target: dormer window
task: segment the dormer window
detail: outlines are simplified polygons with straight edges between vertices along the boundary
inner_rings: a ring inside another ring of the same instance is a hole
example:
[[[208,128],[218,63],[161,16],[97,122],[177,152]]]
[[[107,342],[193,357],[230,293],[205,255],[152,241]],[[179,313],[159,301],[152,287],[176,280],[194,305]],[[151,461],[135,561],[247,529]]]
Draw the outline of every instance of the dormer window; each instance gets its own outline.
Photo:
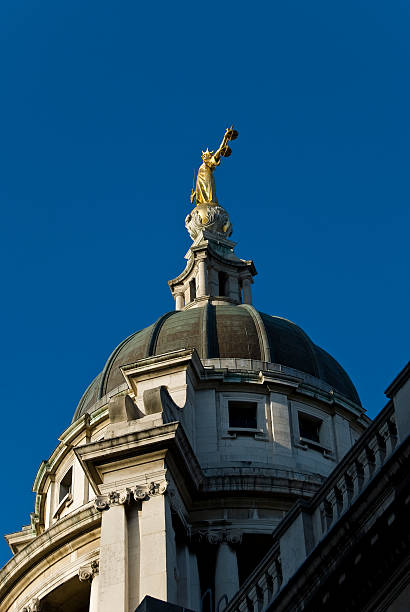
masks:
[[[72,480],[73,470],[71,466],[60,482],[59,495],[59,504],[63,501],[65,497],[72,493]]]

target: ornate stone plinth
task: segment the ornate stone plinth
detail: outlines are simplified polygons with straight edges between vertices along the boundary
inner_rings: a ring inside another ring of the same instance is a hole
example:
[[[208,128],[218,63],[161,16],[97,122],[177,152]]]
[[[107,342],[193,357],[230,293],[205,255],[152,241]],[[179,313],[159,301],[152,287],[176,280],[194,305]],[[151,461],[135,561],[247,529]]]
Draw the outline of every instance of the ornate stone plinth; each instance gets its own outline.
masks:
[[[188,214],[185,220],[185,225],[191,238],[195,240],[201,230],[208,230],[221,235],[227,239],[232,233],[232,225],[230,221],[229,216],[226,210],[217,204],[199,204]]]

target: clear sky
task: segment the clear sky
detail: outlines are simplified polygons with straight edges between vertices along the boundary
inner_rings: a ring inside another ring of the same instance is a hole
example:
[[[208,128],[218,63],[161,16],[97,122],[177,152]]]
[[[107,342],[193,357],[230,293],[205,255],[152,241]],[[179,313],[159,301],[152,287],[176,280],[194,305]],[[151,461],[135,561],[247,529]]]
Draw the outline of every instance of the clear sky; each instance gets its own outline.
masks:
[[[0,171],[2,294],[1,338],[2,442],[0,447],[3,499],[0,510],[0,532],[9,533],[28,523],[33,507],[32,482],[42,459],[48,458],[66,427],[86,386],[101,369],[111,350],[130,333],[148,325],[174,305],[166,282],[182,271],[190,241],[184,227],[194,169],[199,166],[201,149],[216,148],[228,124],[240,130],[231,155],[215,173],[218,199],[230,212],[239,257],[254,259],[258,273],[254,287],[254,303],[261,311],[286,317],[301,325],[314,341],[335,356],[350,374],[371,417],[385,405],[384,390],[409,358],[409,285],[410,1],[399,0],[287,1],[154,2],[85,0],[2,0],[0,7]],[[6,543],[0,544],[0,566],[10,557]]]

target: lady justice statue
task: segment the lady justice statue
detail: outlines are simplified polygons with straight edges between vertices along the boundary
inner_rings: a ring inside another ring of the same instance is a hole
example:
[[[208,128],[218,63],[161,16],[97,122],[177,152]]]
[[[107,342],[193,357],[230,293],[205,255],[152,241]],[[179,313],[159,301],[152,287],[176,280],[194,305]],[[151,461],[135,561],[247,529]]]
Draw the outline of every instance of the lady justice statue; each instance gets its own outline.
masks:
[[[238,132],[232,127],[227,128],[221,144],[215,153],[207,149],[202,155],[203,162],[198,171],[195,190],[193,188],[190,198],[192,204],[196,200],[196,205],[205,204],[218,205],[215,187],[215,183],[213,175],[214,170],[220,163],[221,156],[228,157],[232,154],[232,149],[228,146],[228,142],[237,138]]]
[[[202,230],[215,232],[228,238],[232,232],[232,226],[230,222],[228,213],[218,204],[213,173],[215,169],[220,163],[221,157],[229,157],[232,151],[228,145],[229,141],[237,139],[238,133],[232,126],[226,130],[222,142],[216,152],[207,150],[201,154],[203,162],[198,171],[195,189],[193,189],[190,198],[192,204],[196,199],[196,205],[186,218],[185,223],[187,229],[192,239],[195,240]]]

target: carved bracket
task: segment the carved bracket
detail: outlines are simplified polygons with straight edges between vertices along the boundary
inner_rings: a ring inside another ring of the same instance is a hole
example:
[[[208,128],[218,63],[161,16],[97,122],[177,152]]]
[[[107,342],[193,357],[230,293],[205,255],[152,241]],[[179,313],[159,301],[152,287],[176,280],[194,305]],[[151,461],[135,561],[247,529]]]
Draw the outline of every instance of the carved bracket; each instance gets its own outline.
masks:
[[[161,482],[151,482],[147,485],[142,486],[138,485],[130,488],[126,488],[120,491],[112,491],[105,495],[97,496],[95,500],[95,506],[97,510],[102,511],[106,510],[115,505],[121,505],[131,503],[133,500],[138,501],[145,501],[150,499],[151,497],[164,494],[168,484],[165,480]]]
[[[94,560],[88,564],[80,567],[78,573],[79,580],[84,582],[87,581],[92,582],[95,575],[99,573],[99,560]]]

